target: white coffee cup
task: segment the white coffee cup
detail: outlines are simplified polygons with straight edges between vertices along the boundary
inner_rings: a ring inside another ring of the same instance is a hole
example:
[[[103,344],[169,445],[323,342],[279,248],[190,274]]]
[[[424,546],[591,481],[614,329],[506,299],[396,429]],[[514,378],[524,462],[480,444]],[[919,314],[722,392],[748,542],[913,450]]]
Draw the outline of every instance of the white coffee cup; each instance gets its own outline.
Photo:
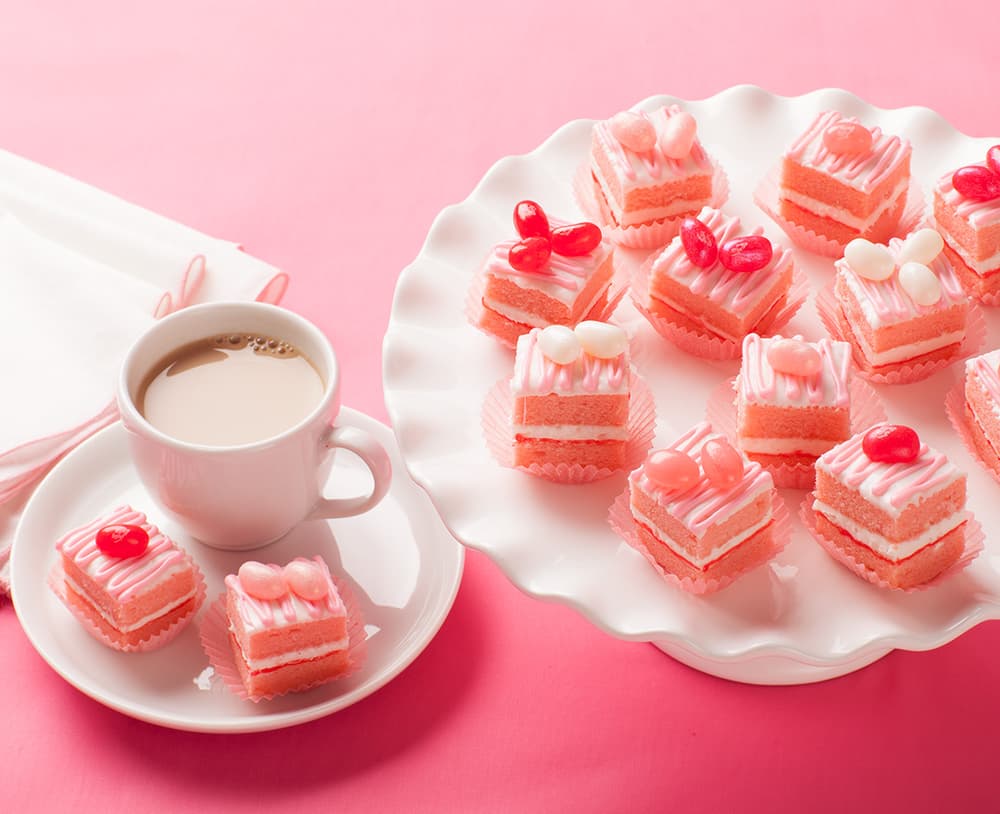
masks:
[[[334,424],[340,408],[339,370],[334,351],[323,333],[307,320],[283,308],[255,302],[220,302],[189,307],[162,319],[139,338],[127,354],[119,378],[117,399],[133,462],[143,484],[161,508],[195,538],[213,547],[234,550],[252,549],[279,539],[304,519],[345,517],[362,513],[376,505],[387,492],[391,479],[391,464],[383,447],[363,430]],[[313,364],[326,384],[319,403],[302,421],[276,436],[252,443],[232,446],[212,446],[189,443],[168,436],[150,424],[135,406],[139,391],[154,369],[172,351],[214,335],[243,332],[279,337],[299,349]],[[368,496],[329,499],[321,491],[330,474],[336,448],[344,448],[358,455],[370,469],[374,486]]]

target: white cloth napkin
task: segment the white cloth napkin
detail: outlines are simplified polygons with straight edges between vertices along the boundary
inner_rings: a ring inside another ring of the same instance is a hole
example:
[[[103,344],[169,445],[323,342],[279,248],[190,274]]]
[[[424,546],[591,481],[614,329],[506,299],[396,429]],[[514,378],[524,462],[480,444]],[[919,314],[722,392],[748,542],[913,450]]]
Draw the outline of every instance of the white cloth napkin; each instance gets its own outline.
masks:
[[[257,299],[276,303],[284,293],[287,275],[241,251],[236,244],[214,239],[12,155],[0,152],[0,594],[8,590],[7,560],[16,522],[34,487],[55,461],[90,435],[117,419],[113,389],[121,360],[134,339],[157,318],[192,302],[226,299]]]

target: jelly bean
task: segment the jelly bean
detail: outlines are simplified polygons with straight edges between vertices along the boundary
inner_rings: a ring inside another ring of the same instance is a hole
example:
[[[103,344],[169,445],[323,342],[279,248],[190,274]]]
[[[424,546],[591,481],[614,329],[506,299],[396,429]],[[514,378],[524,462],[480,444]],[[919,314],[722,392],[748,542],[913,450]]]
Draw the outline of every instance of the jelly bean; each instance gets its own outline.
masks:
[[[674,450],[662,449],[651,452],[644,463],[644,474],[657,486],[668,491],[680,491],[688,489],[700,481],[701,474],[697,463],[687,454]]]
[[[626,351],[628,344],[628,338],[626,332],[619,326],[603,322],[588,320],[579,323],[573,330],[584,352],[596,358],[607,359],[616,358]]]
[[[960,168],[953,173],[952,180],[953,186],[961,195],[972,200],[981,201],[989,201],[1000,197],[1000,174],[987,167],[974,165]]]
[[[562,256],[581,256],[590,253],[601,243],[602,235],[600,228],[595,223],[584,222],[558,227],[552,230],[550,239],[552,251]]]
[[[550,325],[542,330],[538,336],[538,346],[544,356],[556,364],[571,364],[579,357],[582,349],[580,341],[573,329],[563,325]]]
[[[550,233],[550,226],[547,217],[539,204],[529,200],[524,200],[515,205],[513,217],[515,228],[521,238],[536,237],[548,237]]]
[[[692,115],[683,111],[673,115],[668,119],[659,139],[659,146],[664,155],[672,159],[679,160],[687,157],[690,153],[696,137],[697,127],[696,121]]]
[[[680,235],[683,247],[692,264],[701,268],[709,268],[714,265],[718,257],[718,249],[716,237],[710,228],[696,218],[686,217],[682,222],[680,229]]]
[[[913,233],[906,238],[896,259],[900,265],[910,262],[929,264],[939,255],[944,246],[943,237],[933,228],[924,228]]]
[[[237,576],[244,591],[251,597],[267,601],[275,600],[283,596],[287,591],[281,572],[265,564],[255,561],[247,561],[240,566]]]
[[[761,235],[750,235],[730,239],[719,248],[719,259],[723,266],[732,271],[748,273],[762,269],[770,263],[773,255],[772,245],[768,239]]]
[[[848,243],[845,248],[844,257],[851,268],[862,278],[875,281],[882,281],[888,279],[893,273],[895,269],[895,260],[885,245],[875,244],[863,238],[856,238]]]
[[[541,270],[548,262],[551,255],[551,246],[549,240],[543,237],[530,237],[521,240],[510,248],[508,255],[508,261],[513,269],[526,272],[536,272]]]
[[[117,558],[132,558],[140,556],[146,551],[149,543],[149,535],[142,526],[127,524],[115,524],[103,527],[96,533],[95,541],[99,550],[106,555]]]
[[[802,377],[814,376],[822,370],[822,359],[815,347],[799,339],[778,339],[770,344],[766,353],[768,364],[777,372],[788,375]]]
[[[899,270],[899,281],[902,288],[918,305],[929,306],[938,302],[941,298],[942,288],[939,280],[930,268],[920,263],[908,262],[902,265]]]
[[[726,441],[721,439],[710,439],[703,445],[701,459],[703,469],[706,476],[713,486],[721,490],[727,490],[738,484],[742,479],[744,472],[744,460],[738,451]]]
[[[861,155],[870,152],[873,140],[871,132],[858,122],[848,121],[841,121],[829,126],[823,134],[823,142],[828,151],[836,155]]]
[[[283,572],[284,581],[290,590],[303,599],[313,601],[321,599],[327,595],[329,590],[326,577],[322,569],[317,563],[306,560],[293,560],[284,567]]]
[[[909,463],[916,459],[919,454],[921,445],[917,433],[912,429],[903,425],[891,425],[887,424],[876,427],[868,431],[862,441],[862,448],[867,457],[872,461],[886,463]]]
[[[647,118],[637,113],[628,111],[619,113],[612,117],[609,123],[610,131],[615,138],[625,148],[638,153],[646,152],[652,149],[656,142],[656,134],[654,126]]]
[[[1000,175],[1000,143],[990,148],[987,153],[987,165],[992,171],[998,175]]]

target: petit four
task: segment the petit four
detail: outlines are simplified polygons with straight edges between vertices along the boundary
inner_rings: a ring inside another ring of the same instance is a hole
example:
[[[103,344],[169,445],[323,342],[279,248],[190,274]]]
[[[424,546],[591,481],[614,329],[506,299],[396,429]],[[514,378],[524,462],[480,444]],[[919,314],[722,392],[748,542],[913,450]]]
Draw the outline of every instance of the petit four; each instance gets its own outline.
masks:
[[[846,117],[834,110],[819,113],[782,157],[778,196],[778,214],[784,219],[842,245],[859,236],[883,242],[892,236],[905,209],[910,179],[911,146],[907,140],[884,132],[878,127],[868,129],[855,119]]]
[[[972,442],[983,461],[996,473],[1000,474],[1000,370],[1000,350],[995,350],[965,361],[964,402],[966,423]]]
[[[510,385],[513,398],[512,421],[515,466],[530,466],[534,464],[576,464],[616,470],[624,465],[628,433],[631,382],[627,336],[620,327],[603,322],[583,321],[573,329],[565,326],[550,326],[542,330],[534,329],[518,339],[513,374]]]
[[[929,447],[908,427],[883,423],[856,435],[821,456],[816,463],[816,490],[812,508],[817,532],[872,575],[894,588],[908,588],[928,582],[957,562],[965,547],[966,509],[966,477],[944,455]]]

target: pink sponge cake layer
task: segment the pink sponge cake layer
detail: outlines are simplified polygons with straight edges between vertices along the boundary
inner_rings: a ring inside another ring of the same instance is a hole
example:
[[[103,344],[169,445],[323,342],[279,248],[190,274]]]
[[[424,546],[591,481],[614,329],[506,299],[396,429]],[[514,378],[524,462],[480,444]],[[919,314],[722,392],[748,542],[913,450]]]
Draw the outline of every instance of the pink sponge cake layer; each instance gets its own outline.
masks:
[[[126,505],[68,533],[58,541],[56,547],[61,556],[66,601],[82,613],[104,636],[112,647],[133,648],[179,623],[189,621],[198,607],[198,577],[190,557],[146,519],[145,515]],[[150,538],[145,552],[137,557],[114,557],[104,553],[97,547],[96,538],[99,529],[114,525],[132,525],[141,527]]]
[[[509,264],[509,251],[519,241],[512,239],[497,244],[487,258],[480,272],[483,278],[482,307],[478,323],[480,328],[513,345],[519,337],[534,328],[557,324],[571,326],[604,310],[615,269],[613,247],[605,238],[587,255],[569,257],[553,253],[545,266],[537,271],[519,271]],[[553,227],[565,224],[552,220]]]
[[[833,241],[845,244],[857,236],[883,242],[891,236],[904,211],[909,183],[911,147],[907,140],[883,132],[877,127],[871,130],[871,148],[862,153],[845,155],[831,152],[824,142],[824,135],[831,126],[857,121],[834,111],[827,111],[817,115],[810,125],[790,147],[783,157],[779,193],[779,215]]]
[[[822,339],[814,343],[797,342],[816,353],[822,367],[808,376],[776,371],[769,361],[768,350],[777,344],[789,341],[779,336],[766,338],[751,333],[744,339],[741,370],[737,382],[737,433],[740,446],[749,458],[765,465],[811,463],[821,454],[849,437],[851,420],[849,374],[852,350],[848,343]]]
[[[1000,350],[995,350],[966,361],[965,382],[966,417],[973,441],[983,460],[1000,474],[1000,373],[997,368],[1000,363]]]
[[[895,271],[887,280],[875,281],[860,276],[845,258],[836,262],[837,273],[834,290],[841,308],[846,336],[854,346],[860,359],[864,360],[870,369],[887,368],[897,364],[943,358],[953,354],[965,338],[970,303],[947,257],[942,251],[928,266],[940,282],[941,298],[933,305],[920,305],[904,290]],[[899,239],[892,239],[889,244],[890,253],[898,257],[903,244]]]
[[[934,189],[934,216],[937,227],[946,243],[945,250],[967,290],[979,298],[1000,294],[1000,199],[978,201],[966,198],[954,188],[952,181],[953,173],[948,173],[939,180]]]
[[[633,471],[629,478],[630,508],[644,545],[663,569],[680,577],[720,579],[743,570],[748,563],[760,561],[762,551],[773,543],[772,499],[774,488],[771,476],[757,463],[744,459],[744,470],[738,481],[728,488],[717,488],[703,473],[695,484],[683,490],[665,490],[649,472],[646,464]],[[687,454],[701,467],[703,446],[711,439],[724,441],[723,436],[713,433],[709,424],[703,421],[665,448]]]
[[[817,480],[813,506],[818,530],[891,586],[907,588],[929,581],[952,565],[964,549],[964,530],[968,515],[966,511],[966,477],[942,454],[921,443],[916,459],[907,463],[888,463],[871,460],[863,450],[864,433],[859,433],[820,457],[816,464]]]
[[[661,146],[661,137],[667,129],[669,120],[681,113],[681,107],[674,105],[640,114],[652,124],[657,138],[653,147],[644,152],[635,152],[623,146],[614,135],[609,121],[598,122],[593,128],[590,159],[596,194],[603,199],[614,223],[623,227],[643,225],[696,213],[711,201],[716,168],[696,137],[687,156],[677,159],[667,157]]]
[[[630,372],[627,350],[612,358],[598,358],[582,350],[574,361],[561,365],[546,356],[539,344],[540,331],[536,329],[518,339],[511,388],[513,399],[512,426],[514,441],[514,466],[529,466],[536,464],[576,464],[616,470],[624,465],[628,437],[627,426],[630,402]]]
[[[693,264],[685,251],[681,238],[677,236],[651,262],[649,277],[650,310],[669,319],[677,313],[702,330],[727,340],[740,340],[760,324],[764,317],[784,302],[792,283],[794,265],[791,250],[775,246],[771,261],[763,268],[750,273],[728,270],[719,260],[706,269]],[[719,246],[742,234],[740,219],[706,207],[699,212],[698,219],[712,231]],[[763,230],[757,229],[752,234],[761,234]]]
[[[277,599],[263,599],[250,595],[237,575],[226,576],[226,609],[234,658],[247,691],[251,696],[280,694],[309,687],[339,675],[350,664],[347,611],[324,561],[318,556],[308,560],[300,558],[292,562],[314,563],[320,570],[326,593],[319,599],[305,599],[289,589]],[[267,565],[279,578],[284,570],[280,565]]]

